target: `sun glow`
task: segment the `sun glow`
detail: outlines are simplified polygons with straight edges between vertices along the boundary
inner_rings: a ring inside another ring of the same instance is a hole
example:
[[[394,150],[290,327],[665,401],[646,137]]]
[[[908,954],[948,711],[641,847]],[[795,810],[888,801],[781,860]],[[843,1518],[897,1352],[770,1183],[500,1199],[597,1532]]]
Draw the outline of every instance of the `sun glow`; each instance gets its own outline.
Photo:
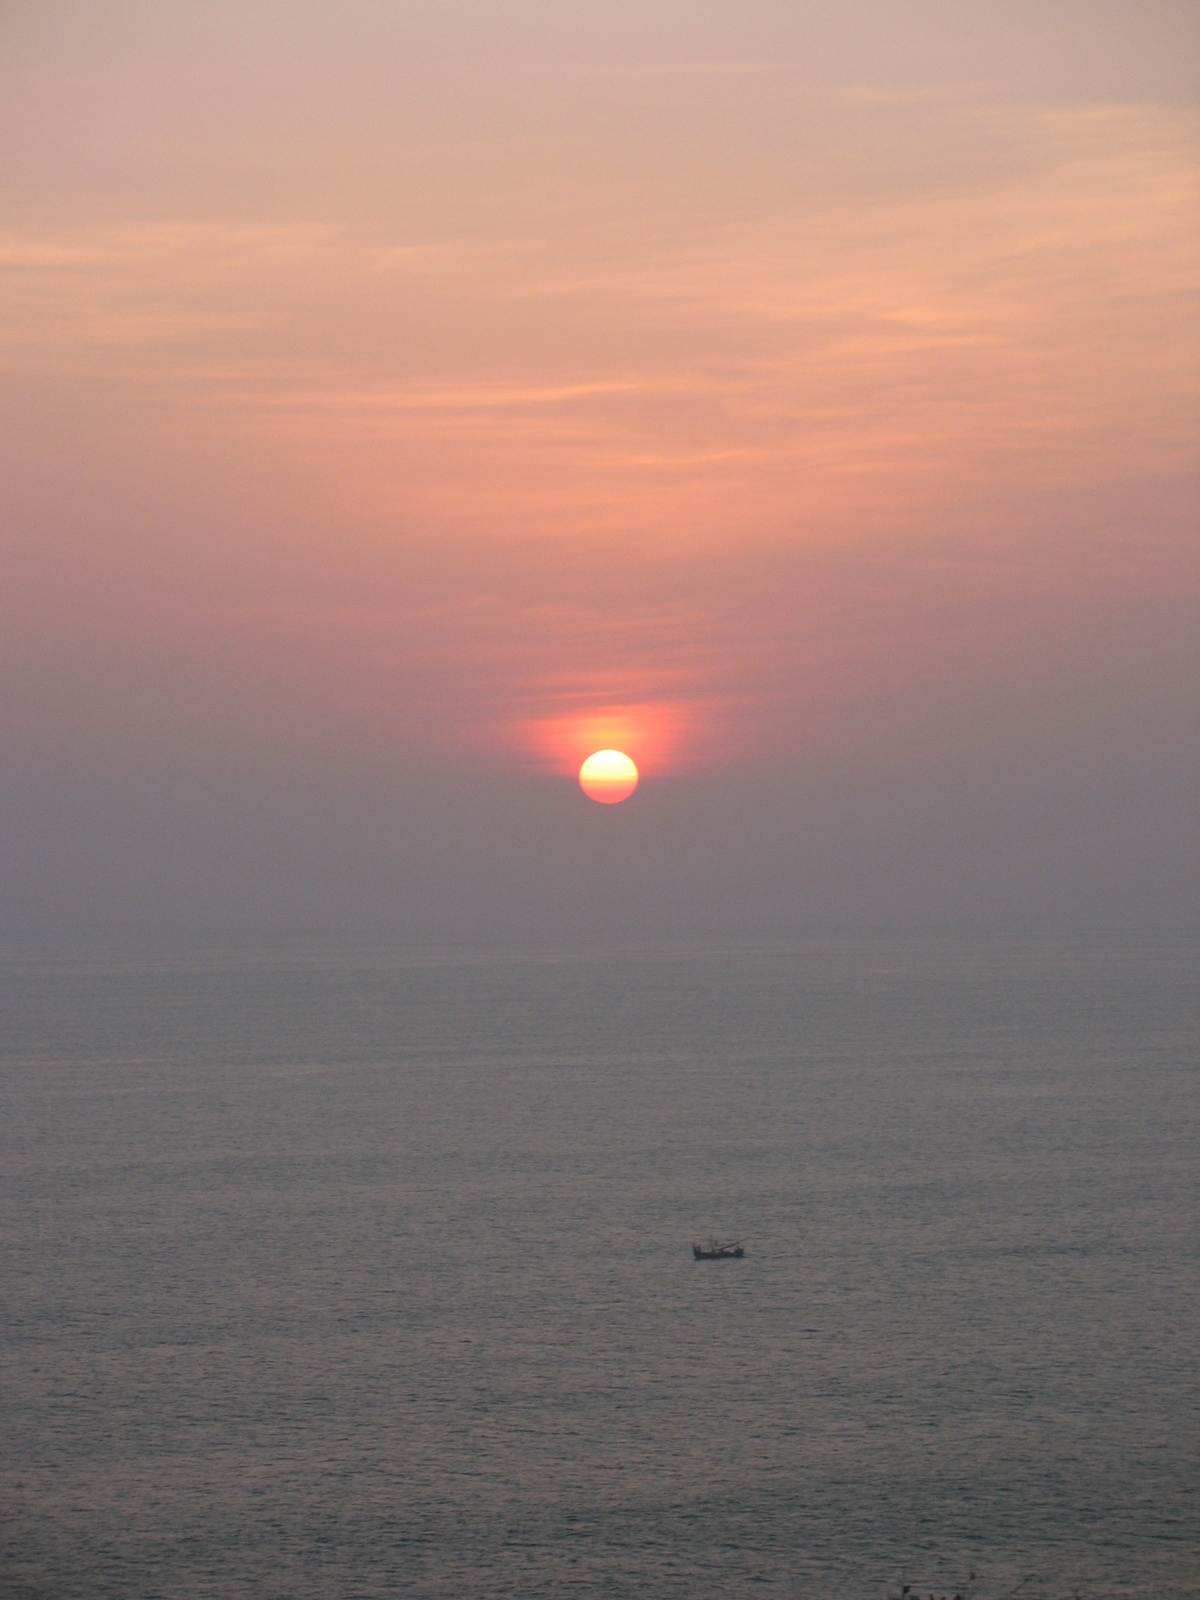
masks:
[[[593,800],[606,805],[626,800],[636,789],[639,779],[638,768],[628,756],[618,750],[607,749],[594,752],[584,761],[579,772],[579,783],[584,793]]]
[[[507,732],[541,770],[562,776],[578,774],[583,759],[608,751],[627,756],[639,774],[649,769],[658,774],[676,771],[692,749],[703,743],[711,748],[716,743],[714,719],[705,706],[654,699],[632,701],[541,716],[508,725]]]

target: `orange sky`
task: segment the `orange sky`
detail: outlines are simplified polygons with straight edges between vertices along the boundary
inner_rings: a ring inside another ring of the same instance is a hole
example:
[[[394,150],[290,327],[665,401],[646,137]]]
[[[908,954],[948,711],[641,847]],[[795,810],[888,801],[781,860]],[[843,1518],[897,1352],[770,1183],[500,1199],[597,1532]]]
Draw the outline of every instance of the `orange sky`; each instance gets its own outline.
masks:
[[[381,766],[571,771],[593,743],[626,745],[649,777],[725,766],[838,761],[978,718],[973,695],[1022,706],[1099,684],[1159,645],[1196,589],[1198,25],[1186,4],[1109,5],[659,4],[106,3],[8,5],[0,19],[5,187],[0,249],[3,428],[5,739],[23,761],[83,752],[207,751],[216,762],[293,748]]]

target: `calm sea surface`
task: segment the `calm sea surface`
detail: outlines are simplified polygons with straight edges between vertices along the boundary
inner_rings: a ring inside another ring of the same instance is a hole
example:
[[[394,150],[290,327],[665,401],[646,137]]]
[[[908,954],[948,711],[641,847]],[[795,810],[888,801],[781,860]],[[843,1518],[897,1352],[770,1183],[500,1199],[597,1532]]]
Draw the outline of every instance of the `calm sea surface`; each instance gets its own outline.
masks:
[[[7,1597],[716,1596],[946,1594],[1035,1597],[1200,1594],[1200,1192],[1197,955],[1184,950],[795,948],[573,956],[228,957],[96,965],[8,960],[0,992],[3,1325],[0,1337],[0,1593]],[[690,1245],[714,1232],[746,1241],[742,1262],[693,1263]]]

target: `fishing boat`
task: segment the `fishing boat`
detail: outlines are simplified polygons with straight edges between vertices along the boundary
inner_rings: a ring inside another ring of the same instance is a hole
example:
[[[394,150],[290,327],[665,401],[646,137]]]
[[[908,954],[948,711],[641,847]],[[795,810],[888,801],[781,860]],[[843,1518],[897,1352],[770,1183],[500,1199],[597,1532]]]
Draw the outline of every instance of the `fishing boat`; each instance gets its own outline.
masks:
[[[740,1259],[745,1255],[744,1248],[740,1242],[722,1242],[711,1236],[706,1247],[693,1243],[693,1255],[695,1260],[711,1260]]]

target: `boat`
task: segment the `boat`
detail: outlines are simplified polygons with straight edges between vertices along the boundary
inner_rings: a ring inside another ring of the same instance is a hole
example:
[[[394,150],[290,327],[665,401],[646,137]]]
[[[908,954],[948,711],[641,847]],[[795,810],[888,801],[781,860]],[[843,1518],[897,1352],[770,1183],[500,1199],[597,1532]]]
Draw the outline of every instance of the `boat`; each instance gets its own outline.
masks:
[[[740,1242],[721,1242],[711,1236],[706,1246],[693,1244],[693,1255],[695,1260],[710,1260],[741,1259],[745,1253],[744,1248]]]

